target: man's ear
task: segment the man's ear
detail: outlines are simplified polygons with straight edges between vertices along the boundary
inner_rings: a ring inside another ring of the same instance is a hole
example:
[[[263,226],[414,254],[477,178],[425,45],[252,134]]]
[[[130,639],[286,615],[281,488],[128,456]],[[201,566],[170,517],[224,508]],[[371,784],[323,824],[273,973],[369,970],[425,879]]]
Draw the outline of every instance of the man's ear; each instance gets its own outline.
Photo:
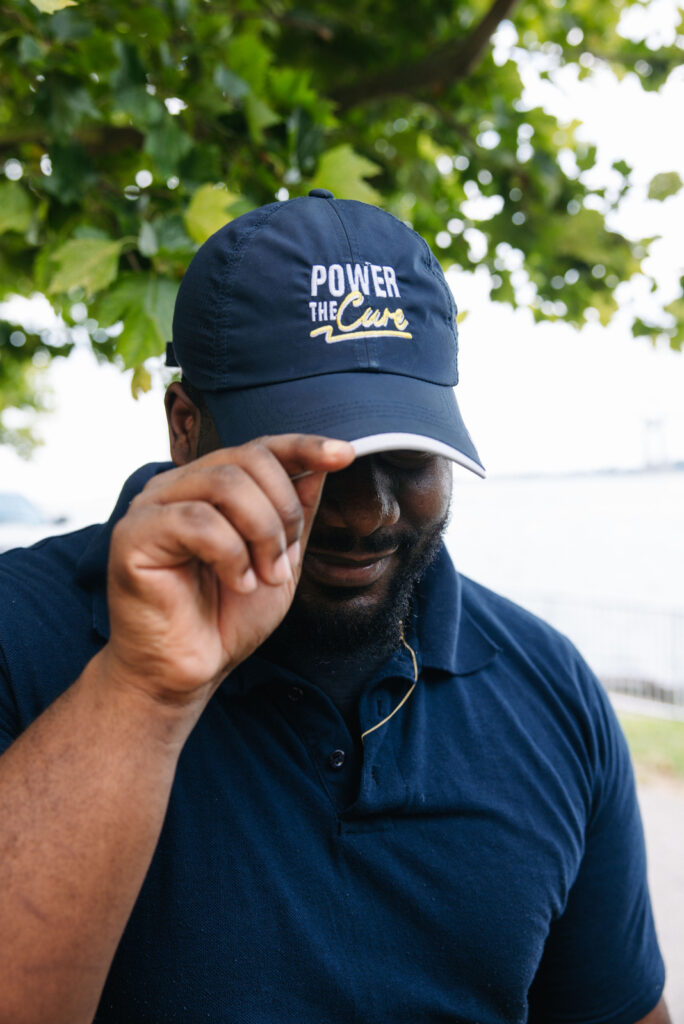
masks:
[[[166,390],[164,401],[169,433],[171,458],[176,466],[184,465],[197,458],[198,454],[201,421],[200,412],[187,395],[179,382],[172,382]]]

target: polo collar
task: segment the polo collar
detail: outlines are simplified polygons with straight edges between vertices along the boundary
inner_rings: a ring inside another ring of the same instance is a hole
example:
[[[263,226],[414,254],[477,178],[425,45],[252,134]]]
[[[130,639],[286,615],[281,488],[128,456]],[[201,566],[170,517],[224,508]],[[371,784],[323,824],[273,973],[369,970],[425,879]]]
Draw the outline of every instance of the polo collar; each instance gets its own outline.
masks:
[[[416,626],[423,667],[436,669],[460,676],[472,674],[493,662],[500,648],[470,614],[463,602],[463,583],[461,577],[456,571],[446,549],[443,545],[436,559],[419,585],[417,595],[418,619]]]

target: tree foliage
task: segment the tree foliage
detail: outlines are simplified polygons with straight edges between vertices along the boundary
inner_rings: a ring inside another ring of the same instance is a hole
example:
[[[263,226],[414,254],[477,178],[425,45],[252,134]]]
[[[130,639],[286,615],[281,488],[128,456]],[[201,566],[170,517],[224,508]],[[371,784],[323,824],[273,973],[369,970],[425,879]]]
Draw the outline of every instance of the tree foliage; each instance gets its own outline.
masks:
[[[246,0],[225,4],[198,0],[0,0],[0,167],[0,296],[45,292],[66,323],[88,337],[97,353],[134,369],[134,388],[146,386],[145,359],[161,352],[168,337],[176,287],[197,245],[227,220],[258,205],[324,185],[340,196],[381,204],[424,234],[447,265],[490,270],[493,299],[520,304],[520,271],[530,279],[525,299],[538,319],[562,318],[579,326],[591,314],[607,324],[616,308],[615,287],[639,270],[649,241],[628,239],[606,226],[606,218],[629,187],[630,168],[623,160],[614,166],[622,185],[611,193],[588,186],[584,173],[594,165],[595,149],[576,140],[575,128],[524,102],[519,64],[534,59],[545,75],[564,63],[577,62],[581,76],[606,63],[619,75],[635,73],[645,89],[657,89],[682,57],[677,45],[655,51],[616,32],[620,16],[640,0],[553,0],[548,4],[511,0],[423,0],[403,6],[389,0],[350,0],[345,4],[304,0]],[[0,408],[37,401],[32,368],[54,354],[51,337],[0,325]],[[517,43],[504,60],[492,46],[492,37],[503,20],[517,31]],[[665,199],[682,185],[666,168],[650,185],[653,198]],[[683,328],[636,322],[635,333],[668,333],[674,347],[682,346]],[[64,354],[75,341],[68,331],[58,350]]]

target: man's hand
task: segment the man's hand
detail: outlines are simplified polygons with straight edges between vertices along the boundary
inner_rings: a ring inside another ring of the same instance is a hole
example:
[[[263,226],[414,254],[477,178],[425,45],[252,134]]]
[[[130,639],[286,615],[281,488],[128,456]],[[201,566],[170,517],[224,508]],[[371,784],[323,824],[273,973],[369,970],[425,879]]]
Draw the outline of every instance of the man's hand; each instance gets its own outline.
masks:
[[[107,586],[112,639],[104,651],[108,677],[118,685],[131,685],[170,705],[205,704],[220,681],[270,635],[289,610],[300,573],[302,557],[320,499],[326,472],[342,469],[351,463],[355,453],[350,443],[294,434],[263,438],[236,448],[221,449],[151,480],[113,531]]]
[[[92,1021],[111,961],[157,844],[181,747],[210,696],[225,674],[251,653],[281,621],[292,601],[304,549],[327,472],[344,468],[355,457],[351,445],[308,436],[292,435],[269,438],[234,449],[221,450],[153,479],[115,528],[111,546],[109,576],[110,642],[86,665],[80,677],[15,742],[0,759],[0,859],[4,897],[0,909],[0,1024],[85,1024]]]

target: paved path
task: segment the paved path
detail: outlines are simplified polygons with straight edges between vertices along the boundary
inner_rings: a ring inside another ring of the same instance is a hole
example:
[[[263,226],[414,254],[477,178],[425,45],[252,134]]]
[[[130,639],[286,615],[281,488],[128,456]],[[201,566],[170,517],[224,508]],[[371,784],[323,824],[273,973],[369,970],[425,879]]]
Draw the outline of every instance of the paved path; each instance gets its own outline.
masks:
[[[667,978],[665,992],[673,1024],[684,1024],[684,783],[658,778],[641,778],[638,783],[639,797],[645,831],[649,865],[649,879],[657,930],[667,970]]]

